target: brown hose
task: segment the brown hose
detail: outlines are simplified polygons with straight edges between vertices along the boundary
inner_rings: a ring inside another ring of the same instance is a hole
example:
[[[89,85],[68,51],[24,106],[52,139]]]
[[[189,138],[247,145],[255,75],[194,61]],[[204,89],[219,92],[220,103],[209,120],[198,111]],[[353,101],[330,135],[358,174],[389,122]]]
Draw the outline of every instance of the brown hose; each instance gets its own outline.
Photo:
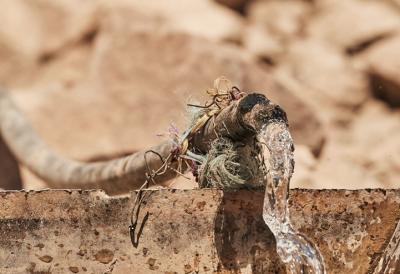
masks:
[[[89,189],[100,188],[111,194],[119,194],[140,188],[147,179],[146,174],[151,170],[156,170],[163,165],[163,161],[178,147],[172,140],[164,142],[145,151],[140,151],[128,156],[98,163],[85,163],[63,158],[51,150],[41,139],[5,91],[0,91],[0,131],[5,142],[19,161],[35,174],[46,182],[52,188],[70,188]],[[219,136],[227,137],[237,141],[253,136],[261,125],[278,118],[287,122],[285,113],[280,107],[270,102],[263,94],[249,94],[226,107],[217,115],[210,118],[203,128],[190,138],[189,145],[190,149],[204,154],[208,151],[210,143]],[[173,169],[168,169],[154,179],[156,183],[162,185],[177,175]],[[177,164],[173,160],[172,167]]]

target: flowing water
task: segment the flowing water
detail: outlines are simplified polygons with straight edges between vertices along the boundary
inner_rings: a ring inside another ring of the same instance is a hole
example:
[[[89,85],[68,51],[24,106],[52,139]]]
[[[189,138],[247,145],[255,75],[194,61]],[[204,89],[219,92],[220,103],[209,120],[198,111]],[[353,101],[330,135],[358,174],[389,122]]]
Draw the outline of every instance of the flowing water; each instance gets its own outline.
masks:
[[[292,139],[286,125],[282,123],[270,123],[259,134],[258,138],[266,147],[263,146],[263,155],[264,159],[270,159],[266,163],[268,171],[263,180],[267,182],[264,201],[263,214],[263,219],[275,236],[277,248],[277,253],[291,274],[304,273],[326,274],[322,257],[316,246],[311,242],[293,229],[290,221],[288,205],[289,184],[294,168],[294,161],[293,156],[294,148]]]

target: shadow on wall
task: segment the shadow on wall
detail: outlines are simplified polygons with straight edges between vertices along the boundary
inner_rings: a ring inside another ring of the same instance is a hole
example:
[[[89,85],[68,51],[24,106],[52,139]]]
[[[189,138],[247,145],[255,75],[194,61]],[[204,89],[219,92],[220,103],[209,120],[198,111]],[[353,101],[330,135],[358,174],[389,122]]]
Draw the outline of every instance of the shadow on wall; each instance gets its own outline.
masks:
[[[19,168],[18,163],[16,159],[12,154],[4,142],[1,136],[0,137],[0,189],[9,190],[16,190],[22,188],[22,182]]]
[[[233,273],[242,273],[286,273],[284,265],[281,262],[276,252],[276,244],[272,233],[265,224],[262,218],[263,198],[263,192],[256,192],[255,190],[253,195],[246,195],[246,198],[240,196],[244,192],[225,191],[220,204],[215,222],[215,228],[214,239],[219,259],[218,271],[228,270]],[[264,235],[262,238],[258,235]]]

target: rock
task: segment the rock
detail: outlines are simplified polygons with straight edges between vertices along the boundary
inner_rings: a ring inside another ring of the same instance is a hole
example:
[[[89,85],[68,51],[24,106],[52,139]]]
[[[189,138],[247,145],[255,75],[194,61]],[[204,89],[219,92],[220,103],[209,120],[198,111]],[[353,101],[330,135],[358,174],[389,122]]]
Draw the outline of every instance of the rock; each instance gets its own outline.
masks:
[[[134,29],[118,16],[113,23],[108,24],[96,39],[94,52],[88,66],[90,71],[87,79],[67,89],[62,85],[54,85],[28,92],[16,92],[14,96],[45,140],[64,155],[77,159],[86,159],[94,155],[136,150],[145,148],[160,142],[157,133],[165,132],[171,122],[175,122],[184,129],[184,103],[190,95],[204,99],[205,90],[211,85],[216,75],[224,74],[245,91],[265,91],[267,96],[281,104],[288,112],[296,142],[310,146],[315,154],[321,150],[323,135],[316,116],[294,93],[287,91],[275,84],[272,78],[244,52],[234,46],[221,44],[183,34],[148,32]],[[66,68],[72,64],[65,62]]]
[[[2,63],[0,70],[0,82],[12,87],[24,85],[31,82],[36,71],[45,63],[55,59],[55,57],[72,48],[78,43],[84,42],[93,38],[98,30],[98,19],[116,9],[134,10],[138,13],[152,18],[153,22],[160,22],[159,26],[168,30],[188,33],[201,36],[215,40],[240,41],[243,20],[238,14],[211,1],[193,1],[189,2],[177,0],[173,3],[170,1],[166,2],[152,1],[132,1],[118,0],[111,3],[107,1],[81,1],[75,0],[71,1],[63,0],[57,1],[41,0],[33,2],[20,0],[16,0],[4,4],[0,12],[0,56]],[[135,23],[140,23],[140,19]]]
[[[368,98],[368,82],[362,73],[353,68],[344,55],[335,48],[322,42],[314,40],[301,40],[291,45],[288,53],[282,63],[280,69],[299,85],[299,95],[312,105],[316,111],[321,113],[324,121],[348,119],[352,116],[352,111],[363,103]],[[321,106],[324,106],[324,111],[321,110]]]
[[[393,5],[398,9],[400,9],[400,0],[387,0],[388,3]]]
[[[400,13],[394,9],[389,5],[381,1],[369,1],[349,0],[347,1],[322,1],[318,6],[317,12],[310,21],[307,29],[307,33],[310,37],[321,39],[337,47],[342,51],[347,51],[350,53],[355,53],[363,49],[371,43],[399,30],[400,24]]]
[[[253,0],[215,0],[216,2],[220,4],[228,7],[239,12],[243,13],[245,9],[245,7]]]
[[[258,24],[248,24],[243,34],[243,44],[246,49],[247,50],[259,59],[273,66],[285,51],[285,48],[280,39],[275,35],[271,34],[270,30],[263,27]]]
[[[78,266],[83,270],[78,273],[182,273],[186,270],[202,273],[213,273],[217,267],[223,273],[285,273],[285,265],[277,256],[275,239],[262,218],[264,190],[225,191],[216,189],[192,190],[163,190],[149,191],[139,213],[139,221],[136,231],[139,241],[138,249],[132,246],[128,227],[136,194],[117,197],[109,197],[100,191],[57,190],[22,192],[3,192],[0,196],[0,231],[2,238],[0,252],[0,273],[48,272],[50,266],[52,273],[67,273],[70,266]],[[291,222],[296,230],[316,245],[323,256],[327,273],[340,274],[344,273],[365,274],[374,264],[373,256],[385,248],[400,217],[400,190],[317,190],[290,190],[289,210]],[[103,249],[113,250],[114,258],[108,265],[93,259],[92,255]],[[47,254],[53,258],[51,265],[38,260],[38,249],[30,247],[43,242]],[[76,255],[82,247],[86,247],[88,256]],[[143,233],[138,233],[143,223]],[[150,266],[159,268],[155,270],[149,270]],[[199,208],[198,204],[205,204],[204,208]],[[16,245],[16,240],[24,242]]]
[[[169,188],[176,189],[194,189],[198,188],[198,183],[197,183],[195,178],[194,177],[191,173],[187,173],[186,172],[185,177],[181,176],[177,176],[175,179],[171,180],[170,184],[168,186]]]
[[[250,3],[247,8],[247,12],[249,23],[243,35],[243,44],[249,51],[262,60],[270,64],[274,64],[278,62],[280,58],[286,51],[291,40],[301,35],[305,22],[309,15],[311,10],[309,4],[301,1],[275,1],[255,1]]]
[[[297,89],[287,84],[285,80],[279,78],[270,71],[263,69],[262,67],[253,65],[246,68],[250,72],[245,79],[244,90],[251,91],[263,91],[268,98],[281,105],[286,112],[288,116],[291,131],[295,144],[302,144],[308,146],[315,155],[318,155],[322,149],[325,137],[324,130],[320,121],[318,112],[313,110],[299,94]]]
[[[145,147],[159,142],[160,138],[155,135],[166,132],[170,123],[176,123],[182,131],[185,126],[185,104],[189,101],[188,97],[193,97],[198,101],[202,102],[206,99],[205,90],[211,86],[216,76],[224,75],[238,86],[242,86],[242,82],[245,72],[243,68],[244,64],[249,61],[249,57],[235,46],[225,45],[208,41],[202,38],[192,36],[185,34],[159,32],[155,27],[151,32],[138,29],[134,22],[131,26],[128,19],[122,21],[120,16],[115,15],[119,17],[107,23],[108,28],[103,31],[98,39],[91,63],[90,84],[96,91],[96,96],[102,96],[109,109],[114,109],[112,113],[103,113],[102,116],[115,117],[113,122],[108,124],[109,129],[114,124],[125,131],[120,138],[119,146],[123,147],[123,144],[134,144],[138,147]],[[132,125],[127,128],[123,125]]]
[[[86,38],[87,34],[96,31],[97,19],[96,15],[97,9],[97,5],[90,1],[83,1],[75,0],[71,1],[67,0],[56,1],[40,0],[34,3],[23,1],[33,18],[38,32],[38,37],[36,43],[36,47],[40,56],[47,55],[75,42],[80,40]],[[23,23],[21,23],[26,27],[30,22]],[[78,5],[80,9],[76,9]]]
[[[294,154],[295,164],[295,168],[290,184],[290,188],[315,188],[319,185],[314,181],[312,177],[312,173],[316,167],[317,161],[315,157],[309,147],[302,145],[296,145]]]
[[[320,121],[320,102],[329,102],[330,96],[312,105],[309,101],[309,93],[301,93],[309,88],[302,79],[296,79],[302,88],[298,90],[275,76],[274,72],[255,62],[253,56],[235,44],[219,42],[230,35],[213,36],[218,38],[206,38],[200,34],[192,35],[168,22],[173,19],[162,15],[163,5],[146,10],[147,4],[140,8],[138,3],[120,0],[114,5],[102,3],[100,21],[96,35],[89,40],[76,42],[73,46],[56,50],[53,58],[41,63],[31,80],[24,86],[14,90],[14,97],[40,134],[55,150],[68,157],[80,160],[86,160],[97,155],[113,155],[147,148],[162,141],[157,134],[166,132],[171,122],[175,122],[182,132],[186,125],[185,104],[191,96],[199,102],[206,100],[205,91],[217,76],[224,75],[244,91],[256,91],[265,93],[269,98],[278,103],[287,111],[296,145],[306,145],[315,156],[321,153],[326,135],[325,130]],[[333,49],[334,60],[326,68],[320,64],[318,57],[300,59],[295,68],[301,71],[320,66],[335,79],[342,79],[339,73],[349,73],[346,64]],[[348,102],[349,109],[360,104],[358,100],[352,101],[344,92],[334,100]],[[316,69],[307,75],[312,81],[310,91],[320,87],[325,88],[325,83],[312,79],[312,73],[319,73]],[[23,171],[27,186],[46,186]],[[193,181],[189,183],[177,180],[172,186],[183,187],[194,187]],[[346,82],[346,90],[359,90]],[[299,44],[294,56],[303,54]],[[332,53],[321,46],[323,53]],[[265,29],[256,24],[260,32]],[[300,62],[309,62],[304,67]],[[335,82],[326,76],[325,80]],[[286,35],[290,32],[281,31]]]
[[[358,164],[362,166],[374,175],[376,179],[380,182],[380,185],[386,188],[395,188],[399,186],[400,176],[400,110],[392,111],[386,106],[380,102],[371,101],[364,106],[362,110],[356,118],[349,129],[352,139],[350,146],[353,150],[351,153],[356,160]]]
[[[352,154],[346,149],[346,145],[344,145],[335,141],[327,141],[327,142],[316,166],[311,175],[311,181],[317,184],[308,186],[312,188],[333,189],[351,189],[374,188],[382,187],[382,185],[367,168],[359,164]],[[354,149],[349,150],[354,152]]]
[[[44,85],[53,89],[58,89],[66,91],[71,91],[75,86],[80,84],[86,80],[88,71],[88,64],[91,56],[93,41],[91,40],[83,40],[76,44],[72,47],[61,51],[54,55],[52,59],[42,64],[33,72],[29,82],[25,83],[22,89],[29,93],[30,89],[41,90]]]
[[[108,28],[98,39],[92,65],[91,80],[96,89],[109,96],[109,101],[123,102],[127,109],[136,109],[137,114],[151,113],[152,117],[147,117],[145,125],[141,116],[123,115],[133,120],[127,124],[138,125],[143,125],[144,132],[151,132],[145,129],[158,124],[162,124],[164,128],[170,121],[177,121],[177,107],[182,105],[188,95],[193,94],[197,97],[209,87],[216,75],[224,75],[236,85],[247,91],[263,91],[272,90],[266,95],[283,93],[276,85],[271,88],[272,78],[249,58],[247,54],[235,47],[209,42],[205,40],[180,34],[166,34],[154,32],[150,34],[143,31],[132,31],[131,27],[122,21],[115,20],[107,24]],[[285,96],[280,97],[280,103],[287,101],[298,102],[298,98],[286,91]],[[164,110],[173,108],[175,106],[174,113]],[[156,98],[153,94],[156,90],[160,93]],[[298,116],[293,116],[293,120],[299,121]],[[149,136],[142,139],[149,142]],[[135,90],[135,98],[130,94]],[[177,53],[176,48],[181,49]],[[118,94],[118,97],[110,94]],[[164,96],[172,93],[172,96]],[[159,45],[164,45],[160,49]],[[150,106],[148,102],[153,102]],[[141,133],[136,132],[136,136]],[[142,103],[138,104],[139,99]]]
[[[391,106],[396,107],[400,107],[400,80],[399,76],[400,66],[400,34],[390,39],[385,40],[375,45],[362,56],[364,62],[366,63],[367,71],[370,77],[374,93],[378,98],[382,99]]]
[[[155,22],[159,22],[162,29],[175,32],[181,32],[205,38],[216,41],[230,41],[239,42],[244,21],[240,15],[229,9],[225,8],[211,0],[194,0],[189,2],[183,0],[161,1],[153,0],[147,1],[133,0],[120,0],[112,2],[103,1],[106,15],[111,11],[124,10],[132,15],[132,12],[151,18]],[[130,21],[135,21],[138,19],[132,16]]]
[[[255,1],[251,3],[247,9],[247,14],[250,22],[256,23],[269,30],[269,32],[283,39],[288,39],[301,33],[307,18],[310,14],[311,10],[311,6],[305,2],[301,1],[286,1],[272,0],[270,1]]]
[[[392,112],[381,102],[373,100],[369,100],[358,112],[350,124],[343,128],[328,127],[327,134],[328,138],[317,164],[311,172],[312,182],[318,182],[318,188],[337,188],[356,189],[377,187],[390,188],[396,188],[400,179],[400,157],[400,145],[398,141],[400,137],[400,111]]]
[[[27,1],[17,0],[5,3],[0,12],[0,39],[2,42],[0,48],[0,54],[2,61],[2,65],[0,71],[0,80],[2,83],[15,84],[25,79],[30,77],[30,72],[35,69],[38,63],[45,61],[52,57],[53,53],[78,41],[85,38],[87,33],[93,32],[96,27],[96,5],[90,1],[54,1],[42,0],[33,2]],[[75,8],[79,5],[79,9]]]

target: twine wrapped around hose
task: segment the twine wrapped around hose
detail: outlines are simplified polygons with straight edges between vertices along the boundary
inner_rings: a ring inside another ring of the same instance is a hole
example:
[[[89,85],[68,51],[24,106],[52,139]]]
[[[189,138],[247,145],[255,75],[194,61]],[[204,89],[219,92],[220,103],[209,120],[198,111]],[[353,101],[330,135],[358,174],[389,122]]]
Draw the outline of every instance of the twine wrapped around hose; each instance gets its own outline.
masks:
[[[245,164],[241,163],[238,151],[238,145],[228,138],[220,138],[213,141],[210,149],[205,157],[205,160],[199,168],[199,186],[202,188],[208,187],[225,188],[238,188],[242,187],[254,177],[252,170]]]
[[[222,93],[211,90],[210,94],[214,99],[212,108],[203,106],[201,122],[195,124],[196,128],[191,128],[180,138],[173,140],[168,140],[152,148],[124,157],[108,161],[95,163],[84,163],[64,158],[51,150],[35,132],[22,113],[13,102],[7,92],[0,90],[0,131],[4,141],[19,161],[39,177],[43,179],[51,188],[70,188],[89,189],[98,188],[103,189],[110,194],[118,194],[141,188],[145,181],[166,186],[169,180],[184,172],[189,168],[188,163],[184,164],[185,157],[198,157],[197,162],[210,151],[214,154],[212,149],[215,140],[222,138],[228,139],[235,143],[251,144],[256,132],[266,123],[278,120],[287,123],[286,113],[277,105],[272,103],[263,95],[256,93],[245,95],[236,88],[224,88]],[[229,165],[222,165],[227,171],[231,170],[235,176],[235,157],[227,157]],[[249,175],[246,170],[241,180],[245,180]],[[218,172],[212,171],[210,176],[217,176]]]

